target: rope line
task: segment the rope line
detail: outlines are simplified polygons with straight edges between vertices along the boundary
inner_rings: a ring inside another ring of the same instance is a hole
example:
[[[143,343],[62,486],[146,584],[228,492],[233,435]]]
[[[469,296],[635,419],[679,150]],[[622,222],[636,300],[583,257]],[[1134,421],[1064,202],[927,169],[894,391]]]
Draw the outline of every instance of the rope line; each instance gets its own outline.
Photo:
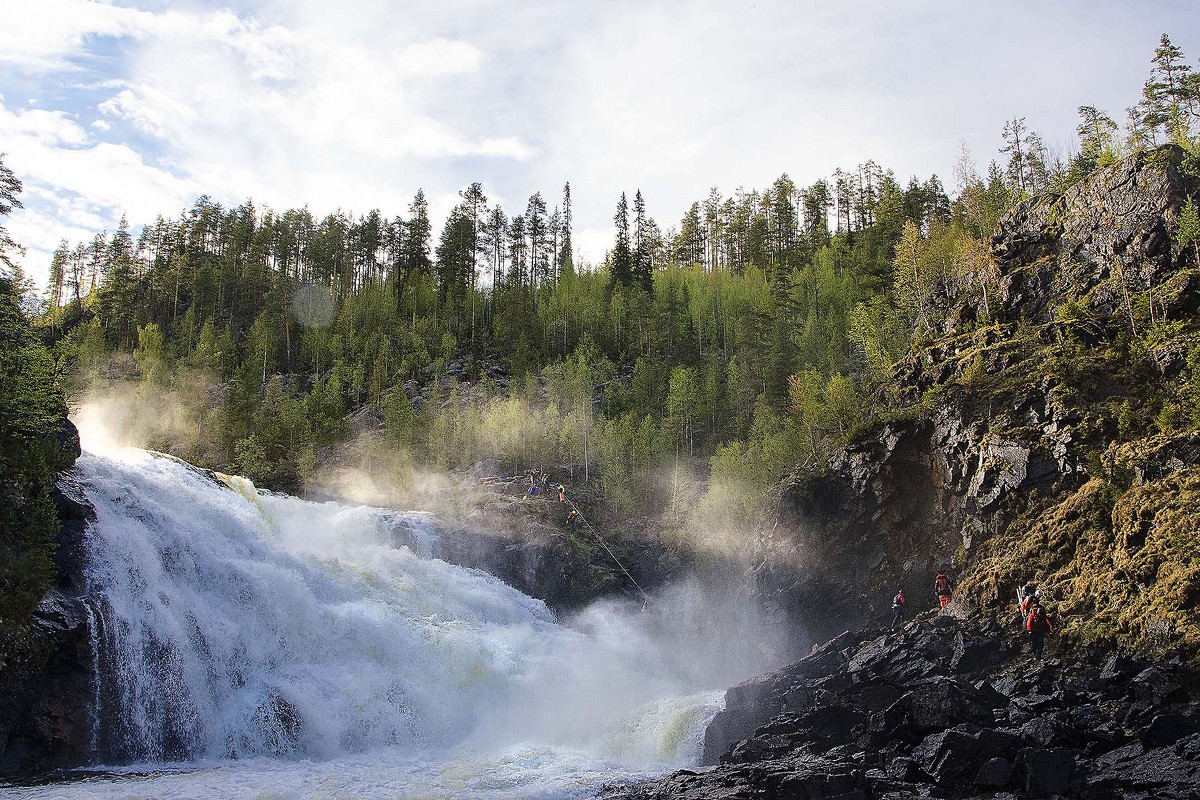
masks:
[[[609,547],[598,532],[582,514],[574,502],[570,498],[566,498],[568,503],[591,532],[595,538],[636,588],[637,588],[645,600],[643,608],[649,605],[651,599],[649,595],[641,586],[616,555]]]

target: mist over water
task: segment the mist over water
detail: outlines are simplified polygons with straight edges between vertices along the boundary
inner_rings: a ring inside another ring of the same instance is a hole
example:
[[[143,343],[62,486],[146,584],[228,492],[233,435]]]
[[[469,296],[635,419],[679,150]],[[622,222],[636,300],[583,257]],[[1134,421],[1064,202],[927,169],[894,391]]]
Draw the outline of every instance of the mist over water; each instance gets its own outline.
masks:
[[[648,605],[603,600],[560,623],[545,605],[488,575],[427,557],[438,529],[426,514],[305,501],[257,491],[244,478],[216,478],[175,459],[137,450],[115,449],[103,455],[86,453],[76,467],[98,515],[87,542],[90,590],[97,598],[98,685],[95,748],[98,764],[131,764],[155,773],[152,779],[87,781],[24,791],[20,796],[193,796],[554,797],[587,796],[598,783],[698,763],[706,723],[719,708],[724,687],[774,664],[767,637],[750,606],[712,598],[696,580],[669,587]]]

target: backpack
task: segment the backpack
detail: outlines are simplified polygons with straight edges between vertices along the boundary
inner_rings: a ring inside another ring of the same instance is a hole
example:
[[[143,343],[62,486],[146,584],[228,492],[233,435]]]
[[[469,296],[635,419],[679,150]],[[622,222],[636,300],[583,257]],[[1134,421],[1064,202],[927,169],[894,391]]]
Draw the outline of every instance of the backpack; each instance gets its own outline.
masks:
[[[894,597],[893,602],[893,607],[903,607],[905,604],[905,599],[902,591]]]
[[[935,581],[936,588],[939,594],[944,594],[949,593],[950,586],[948,578],[944,575],[939,574]]]

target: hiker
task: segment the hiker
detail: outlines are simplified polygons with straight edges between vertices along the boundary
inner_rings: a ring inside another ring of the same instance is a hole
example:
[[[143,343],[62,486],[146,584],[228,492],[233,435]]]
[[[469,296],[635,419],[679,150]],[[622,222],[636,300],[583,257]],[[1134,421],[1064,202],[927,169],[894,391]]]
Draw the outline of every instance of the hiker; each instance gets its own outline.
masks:
[[[1034,608],[1040,605],[1040,601],[1042,596],[1042,591],[1038,589],[1026,593],[1020,607],[1021,613],[1022,624],[1026,624]],[[1027,586],[1026,589],[1032,588]]]
[[[905,599],[902,588],[897,593],[893,599],[892,608],[893,614],[892,616],[891,629],[894,630],[903,622],[905,603]]]
[[[943,609],[952,601],[952,586],[950,580],[944,572],[939,572],[935,578],[935,590],[939,599],[941,608]]]
[[[559,502],[566,502],[565,490],[565,486],[561,483],[557,485],[557,489],[559,496]]]
[[[567,525],[572,528],[578,523],[580,516],[578,512],[573,508],[568,514],[566,520]]]
[[[1041,659],[1044,646],[1045,635],[1053,633],[1053,627],[1041,603],[1035,603],[1027,620],[1025,626],[1030,635],[1032,651],[1036,659]]]
[[[537,493],[538,489],[537,485],[531,485],[528,490],[527,497],[531,499],[535,497]]]

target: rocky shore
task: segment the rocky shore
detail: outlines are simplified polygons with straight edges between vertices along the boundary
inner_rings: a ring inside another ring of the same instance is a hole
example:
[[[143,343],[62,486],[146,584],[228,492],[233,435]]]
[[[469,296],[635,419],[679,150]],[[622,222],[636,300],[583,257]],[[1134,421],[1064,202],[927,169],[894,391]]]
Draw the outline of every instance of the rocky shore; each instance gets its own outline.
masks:
[[[1044,661],[1033,658],[1017,630],[1018,614],[998,610],[961,619],[951,614],[928,612],[897,631],[869,630],[842,633],[789,666],[729,689],[725,708],[707,728],[704,759],[715,767],[707,771],[682,770],[657,782],[633,787],[615,787],[603,795],[607,800],[694,800],[789,797],[813,800],[1058,797],[1106,800],[1113,798],[1197,798],[1200,791],[1200,674],[1179,658],[1148,661],[1116,654],[1102,659],[1089,652],[1059,653],[1053,643]]]

